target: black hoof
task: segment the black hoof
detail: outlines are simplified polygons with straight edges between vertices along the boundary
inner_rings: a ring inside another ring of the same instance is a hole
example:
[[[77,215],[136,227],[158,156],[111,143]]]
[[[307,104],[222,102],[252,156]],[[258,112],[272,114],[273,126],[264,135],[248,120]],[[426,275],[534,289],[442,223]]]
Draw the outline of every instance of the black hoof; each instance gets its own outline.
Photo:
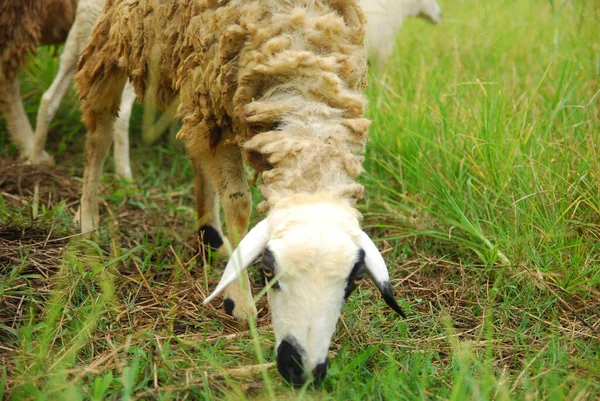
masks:
[[[235,302],[231,299],[229,298],[225,298],[224,301],[224,305],[225,311],[228,315],[233,316],[233,311],[235,306]]]
[[[201,240],[202,244],[200,251],[202,253],[203,259],[208,261],[211,254],[215,252],[223,245],[223,241],[220,235],[216,229],[211,226],[207,225],[202,225],[198,231],[198,235]]]

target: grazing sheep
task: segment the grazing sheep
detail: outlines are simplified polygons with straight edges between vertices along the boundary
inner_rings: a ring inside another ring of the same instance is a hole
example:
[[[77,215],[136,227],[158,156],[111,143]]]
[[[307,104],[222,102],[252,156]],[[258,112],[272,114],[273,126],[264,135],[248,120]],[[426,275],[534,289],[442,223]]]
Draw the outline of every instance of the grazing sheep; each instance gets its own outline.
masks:
[[[6,117],[10,134],[22,157],[33,163],[52,163],[52,158],[44,151],[49,125],[76,71],[76,65],[80,54],[89,40],[92,29],[105,3],[105,0],[12,0],[3,2],[0,9],[0,51],[2,66],[0,77],[0,106]],[[60,58],[60,64],[58,73],[49,89],[43,94],[38,113],[36,129],[34,135],[20,99],[17,73],[29,53],[33,53],[40,44],[60,44],[67,38],[64,50]],[[131,170],[129,160],[129,149],[128,124],[134,99],[133,88],[128,84],[123,94],[123,100],[115,131],[115,161],[117,173],[127,179],[131,179]]]
[[[64,41],[73,22],[75,15],[77,0],[9,0],[0,2],[0,107],[7,121],[8,129],[13,141],[23,156],[28,158],[32,151],[34,134],[21,101],[18,79],[18,71],[29,55],[35,51],[39,45],[58,44]]]
[[[368,45],[369,53],[374,59],[378,69],[382,69],[387,61],[392,55],[397,34],[405,18],[410,17],[417,17],[422,18],[434,24],[438,24],[441,19],[441,10],[436,0],[360,0],[360,4],[364,11],[367,17],[367,35],[366,40]]]
[[[196,207],[203,243],[212,248],[224,248],[216,193],[222,204],[229,236],[235,243],[242,238],[225,268],[220,282],[205,304],[223,292],[226,311],[241,320],[257,316],[245,268],[262,253],[262,275],[272,281],[268,296],[273,318],[279,372],[288,381],[298,386],[312,377],[317,384],[326,376],[328,348],[343,304],[361,278],[370,276],[386,301],[397,313],[404,314],[394,299],[385,262],[371,239],[359,227],[360,214],[354,207],[364,188],[354,181],[361,171],[362,157],[370,122],[362,117],[366,101],[363,94],[367,66],[364,42],[365,16],[355,0],[110,0],[95,29],[90,44],[83,52],[76,77],[88,132],[80,218],[82,233],[90,232],[98,227],[98,187],[104,159],[111,141],[113,119],[118,107],[119,95],[128,77],[140,97],[146,94],[151,75],[159,82],[152,100],[163,110],[180,99],[178,114],[184,121],[178,136],[185,141],[195,172]],[[262,174],[264,200],[258,208],[269,215],[246,234],[251,209],[251,198],[243,160]]]

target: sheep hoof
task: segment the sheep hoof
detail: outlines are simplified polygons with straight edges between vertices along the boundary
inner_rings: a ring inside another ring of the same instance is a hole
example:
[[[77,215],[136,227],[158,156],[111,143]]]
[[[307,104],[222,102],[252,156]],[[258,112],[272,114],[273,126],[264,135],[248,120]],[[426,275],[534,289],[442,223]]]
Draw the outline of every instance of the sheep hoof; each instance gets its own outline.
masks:
[[[226,313],[234,318],[239,321],[247,321],[251,318],[256,319],[258,314],[256,307],[252,299],[250,298],[249,302],[240,302],[236,303],[233,299],[229,298],[224,298],[224,308]]]
[[[121,166],[117,165],[116,170],[118,176],[122,179],[128,182],[132,182],[133,181],[133,177],[131,169],[129,165],[123,166]]]
[[[73,223],[81,229],[81,237],[85,239],[91,239],[95,238],[96,232],[97,227],[92,223],[95,221],[99,221],[99,214],[97,214],[95,218],[90,218],[83,215],[81,204],[77,209],[73,218]]]
[[[26,163],[29,164],[37,165],[35,164],[53,166],[55,163],[53,157],[46,152],[45,151],[39,154],[33,154],[28,157],[27,156]]]
[[[210,256],[214,255],[223,244],[224,243],[222,238],[218,231],[213,227],[208,225],[204,225],[199,228],[198,232],[198,236],[201,241],[201,248],[199,251],[202,257],[202,260],[209,262],[213,258]]]
[[[233,316],[233,311],[235,306],[235,302],[231,299],[230,298],[226,298],[225,300],[224,298],[224,308],[227,315]]]

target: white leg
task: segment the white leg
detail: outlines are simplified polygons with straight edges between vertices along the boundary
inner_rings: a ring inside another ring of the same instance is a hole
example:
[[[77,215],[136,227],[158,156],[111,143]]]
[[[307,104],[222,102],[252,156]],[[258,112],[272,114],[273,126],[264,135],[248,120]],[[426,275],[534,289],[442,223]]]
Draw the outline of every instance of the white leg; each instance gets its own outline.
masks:
[[[22,158],[28,158],[33,149],[34,134],[24,108],[20,95],[18,79],[16,78],[11,82],[0,82],[0,108],[4,114],[8,126],[8,130],[12,140],[19,151]]]
[[[33,163],[52,163],[52,157],[45,152],[45,147],[49,126],[73,78],[80,55],[90,39],[92,29],[99,15],[104,2],[95,0],[79,0],[77,14],[69,33],[60,60],[59,70],[51,85],[42,97],[39,108],[37,118],[33,151],[29,159]]]
[[[45,152],[45,148],[48,131],[50,123],[54,117],[64,95],[68,89],[76,71],[76,66],[79,55],[79,47],[73,42],[68,40],[64,52],[61,56],[59,70],[49,89],[43,95],[40,104],[37,117],[35,136],[33,152],[30,158],[31,163],[52,163],[52,157]]]
[[[35,164],[42,163],[53,164],[53,159],[45,150],[46,141],[50,122],[51,122],[59,106],[61,101],[71,82],[76,70],[76,61],[71,65],[63,67],[63,63],[61,59],[61,67],[58,74],[50,87],[43,95],[40,104],[38,112],[34,142],[33,151],[29,158],[30,162]]]
[[[132,180],[132,175],[130,163],[129,140],[129,123],[135,96],[134,90],[132,84],[128,81],[123,91],[119,113],[119,116],[116,121],[114,127],[114,159],[117,174],[127,180]]]

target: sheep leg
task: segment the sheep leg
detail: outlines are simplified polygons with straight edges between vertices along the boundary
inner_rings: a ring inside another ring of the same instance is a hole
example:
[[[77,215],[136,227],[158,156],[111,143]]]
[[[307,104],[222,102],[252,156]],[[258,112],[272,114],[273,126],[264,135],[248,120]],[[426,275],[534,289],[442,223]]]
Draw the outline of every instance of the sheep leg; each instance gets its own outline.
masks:
[[[101,176],[105,159],[112,141],[112,136],[114,125],[113,116],[108,110],[104,113],[96,116],[96,129],[88,131],[85,147],[85,154],[86,158],[84,170],[81,202],[80,209],[80,221],[82,233],[90,233],[98,228],[99,220],[98,196]]]
[[[192,157],[192,163],[194,170],[195,188],[194,188],[198,226],[198,236],[202,242],[202,256],[204,261],[208,261],[211,252],[215,252],[221,248],[224,244],[220,218],[218,197],[216,195],[216,190],[202,169],[201,161]]]
[[[31,154],[33,146],[34,134],[24,108],[20,95],[19,83],[17,77],[11,82],[0,82],[0,108],[4,114],[8,126],[8,130],[12,140],[19,151],[21,157],[26,158]]]
[[[53,82],[49,88],[43,95],[41,100],[37,117],[33,151],[29,158],[30,163],[45,163],[52,164],[53,160],[51,156],[45,152],[46,141],[50,124],[60,104],[62,99],[68,88],[76,71],[77,55],[70,54],[69,49],[65,47],[65,52],[61,58],[59,71]]]
[[[97,86],[93,88],[94,95],[82,100],[83,118],[88,132],[85,147],[85,153],[86,157],[83,178],[82,195],[80,208],[78,215],[82,233],[90,233],[98,228],[99,222],[98,197],[101,175],[105,159],[113,139],[114,121],[114,112],[118,107],[127,77],[123,74],[113,74],[105,80],[112,83],[101,89]]]
[[[114,161],[117,174],[124,179],[128,180],[132,180],[132,175],[130,163],[129,144],[129,122],[135,98],[135,94],[134,89],[131,83],[127,82],[122,94],[121,103],[118,117],[115,123],[114,130]]]
[[[248,224],[251,211],[251,196],[243,166],[243,160],[240,148],[235,145],[225,145],[221,142],[214,151],[196,157],[192,154],[197,163],[201,161],[204,177],[209,177],[211,183],[218,193],[224,212],[229,237],[234,247],[247,232]],[[252,295],[248,276],[245,269],[239,279],[228,286],[224,291],[224,299],[225,311],[239,320],[245,320],[256,317],[257,311]],[[201,205],[199,210],[203,213],[211,213],[216,222],[217,215],[209,203],[202,199],[197,199],[197,203]],[[205,191],[197,191],[196,195],[203,195]]]
[[[60,60],[59,70],[49,89],[43,94],[38,111],[33,149],[33,152],[28,159],[32,163],[53,163],[52,157],[45,152],[46,141],[50,124],[75,74],[78,60],[83,48],[87,45],[92,29],[103,4],[81,0],[79,3],[76,17],[70,30]]]

